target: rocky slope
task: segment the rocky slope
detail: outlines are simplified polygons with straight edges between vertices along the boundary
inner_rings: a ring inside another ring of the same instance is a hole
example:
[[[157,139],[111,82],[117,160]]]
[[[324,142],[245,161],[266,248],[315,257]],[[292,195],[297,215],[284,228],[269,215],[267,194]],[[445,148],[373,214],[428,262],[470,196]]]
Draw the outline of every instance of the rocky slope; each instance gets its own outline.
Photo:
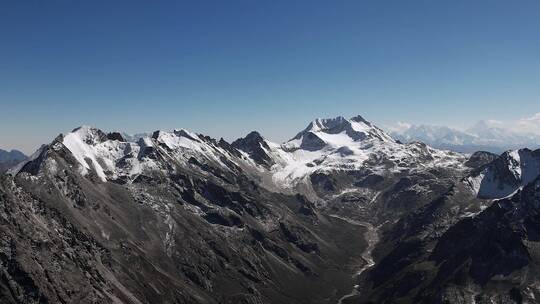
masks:
[[[4,248],[3,270],[5,274],[2,296],[2,302],[52,302],[107,303],[111,302],[148,303],[287,303],[326,302],[346,290],[351,283],[350,270],[343,266],[356,259],[365,244],[357,235],[362,233],[362,228],[321,215],[305,197],[269,192],[250,180],[242,167],[251,162],[225,142],[182,131],[156,133],[136,143],[125,142],[117,133],[106,134],[96,129],[84,127],[58,138],[28,162],[3,179],[2,189]],[[65,272],[70,275],[70,280],[59,280]]]
[[[92,127],[81,127],[58,137],[0,179],[0,303],[346,303],[363,302],[386,303],[440,300],[440,295],[458,294],[450,303],[466,303],[468,285],[451,284],[448,273],[438,274],[439,266],[468,248],[463,244],[445,258],[444,250],[463,221],[482,218],[501,194],[486,196],[481,186],[493,181],[514,187],[515,195],[533,181],[534,169],[529,169],[538,152],[522,150],[498,157],[488,153],[477,153],[471,156],[434,149],[422,143],[401,144],[358,115],[353,118],[317,119],[286,143],[276,144],[253,132],[231,144],[181,129],[170,132],[161,131],[129,138],[118,132],[106,133]],[[503,174],[514,174],[509,183]],[[500,296],[506,299],[509,292],[505,289]],[[494,280],[489,274],[482,282]],[[482,292],[484,284],[474,287]]]
[[[488,160],[492,157],[484,153],[474,155],[470,158],[477,167],[470,172],[470,176],[454,183],[447,192],[410,214],[401,218],[394,226],[384,232],[375,253],[377,257],[375,265],[366,276],[362,295],[351,299],[349,303],[535,303],[539,287],[536,277],[538,258],[535,232],[538,228],[535,219],[540,198],[538,194],[540,174],[535,158],[540,151],[524,150],[505,152],[493,161]],[[481,179],[480,185],[489,185],[489,189],[506,190],[491,192],[487,200],[484,192],[478,191],[478,185],[470,181],[476,179]],[[483,159],[487,162],[482,164],[478,159]],[[519,155],[524,157],[516,160]]]

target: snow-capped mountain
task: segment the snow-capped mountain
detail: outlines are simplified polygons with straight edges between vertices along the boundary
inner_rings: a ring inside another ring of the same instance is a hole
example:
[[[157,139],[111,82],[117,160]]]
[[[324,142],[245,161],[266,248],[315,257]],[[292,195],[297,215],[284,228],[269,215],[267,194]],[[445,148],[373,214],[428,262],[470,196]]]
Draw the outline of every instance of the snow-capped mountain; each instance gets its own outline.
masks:
[[[402,144],[397,142],[381,129],[359,116],[348,119],[340,117],[328,119],[317,119],[313,121],[303,130],[290,140],[282,144],[277,144],[266,140],[259,135],[252,133],[243,139],[236,141],[233,145],[255,158],[256,162],[263,162],[269,169],[273,182],[277,184],[279,188],[286,188],[297,187],[299,183],[310,183],[310,177],[314,174],[330,173],[334,171],[357,171],[366,169],[382,175],[410,170],[421,170],[427,168],[460,168],[466,157],[458,153],[434,149],[421,143]],[[250,146],[242,143],[251,142]]]
[[[540,135],[524,132],[520,133],[494,125],[486,121],[480,121],[466,130],[472,134],[473,134],[479,138],[483,144],[495,146],[516,148],[527,147],[532,149],[540,147]]]
[[[509,283],[514,277],[524,284],[513,292],[528,300],[534,299],[532,269],[522,275],[521,268],[537,264],[534,246],[529,246],[531,263],[522,263],[527,251],[514,255],[503,246],[495,246],[510,272],[497,272],[498,259],[492,264],[483,264],[481,252],[460,241],[467,228],[484,241],[485,234],[482,228],[466,226],[467,222],[477,218],[490,229],[497,229],[497,224],[486,220],[503,216],[491,207],[497,202],[524,189],[529,193],[527,200],[535,200],[533,183],[540,173],[540,152],[523,149],[496,155],[481,151],[471,156],[434,148],[421,142],[401,143],[362,117],[316,119],[286,143],[273,143],[255,131],[231,143],[186,130],[160,131],[131,137],[119,132],[106,132],[85,125],[58,137],[0,178],[0,253],[1,289],[18,291],[14,293],[0,293],[0,302],[13,303],[65,302],[92,303],[322,303],[467,303],[474,296],[484,299],[507,299]],[[527,232],[535,232],[534,210],[526,218]],[[505,244],[507,235],[493,234],[493,244]],[[473,272],[456,273],[452,261]],[[520,238],[510,238],[517,249],[522,244]],[[452,248],[452,256],[445,256],[442,248]],[[445,140],[456,143],[449,134]],[[498,287],[486,287],[486,281]],[[466,261],[453,258],[467,256]]]
[[[76,160],[81,174],[86,175],[91,174],[96,176],[102,181],[112,180],[133,181],[140,175],[153,174],[157,171],[165,169],[165,164],[158,162],[153,154],[158,149],[169,162],[178,163],[189,168],[201,170],[200,166],[212,164],[225,172],[234,173],[242,168],[250,174],[270,175],[278,187],[293,188],[316,172],[345,171],[359,170],[368,166],[373,171],[386,172],[400,172],[404,170],[424,168],[445,167],[459,168],[465,159],[463,155],[456,153],[434,149],[421,143],[403,144],[397,142],[383,131],[360,116],[349,119],[341,117],[329,119],[316,119],[289,141],[279,144],[268,141],[255,132],[230,144],[182,129],[170,132],[164,131],[156,131],[150,136],[131,138],[137,142],[126,140],[120,132],[105,133],[98,129],[87,126],[82,126],[59,138],[52,144],[51,148],[58,150],[64,147],[71,152],[71,156]]]
[[[403,130],[391,132],[392,136],[403,142],[408,142],[419,141],[430,144],[450,146],[463,146],[472,144],[476,139],[475,135],[462,131],[443,126],[423,125],[410,125]]]
[[[407,142],[420,141],[439,149],[447,149],[459,152],[470,153],[483,150],[495,153],[501,153],[507,150],[516,149],[527,147],[533,149],[540,147],[540,135],[522,133],[518,133],[499,127],[493,125],[486,121],[481,121],[464,131],[459,130],[443,126],[425,125],[408,125],[390,133],[393,137],[402,142]]]
[[[313,150],[319,150],[328,146],[340,147],[350,145],[354,142],[371,142],[375,141],[386,142],[394,142],[394,140],[383,131],[364,119],[360,116],[353,117],[350,120],[340,116],[335,118],[325,119],[317,119],[310,123],[304,130],[300,132],[292,139],[285,144],[286,148],[292,150],[296,149]]]
[[[64,150],[69,153],[69,158],[73,164],[83,176],[95,176],[102,182],[112,181],[126,183],[130,183],[142,176],[157,174],[164,171],[173,164],[184,166],[195,171],[205,171],[204,166],[213,165],[226,171],[236,172],[242,166],[247,164],[252,165],[253,161],[240,153],[223,140],[217,141],[206,136],[193,133],[184,129],[176,130],[171,132],[157,131],[150,136],[130,138],[137,142],[127,141],[121,133],[116,132],[106,133],[98,129],[87,126],[82,126],[63,136],[59,136],[47,149],[58,152]],[[26,166],[24,164],[13,170],[11,174],[16,174]],[[28,163],[30,163],[38,156],[33,156]]]
[[[528,149],[522,149],[518,150],[513,150],[505,152],[501,156],[484,168],[473,174],[467,181],[471,186],[476,194],[480,197],[485,198],[498,198],[507,197],[530,183],[540,176],[540,150],[532,151]]]

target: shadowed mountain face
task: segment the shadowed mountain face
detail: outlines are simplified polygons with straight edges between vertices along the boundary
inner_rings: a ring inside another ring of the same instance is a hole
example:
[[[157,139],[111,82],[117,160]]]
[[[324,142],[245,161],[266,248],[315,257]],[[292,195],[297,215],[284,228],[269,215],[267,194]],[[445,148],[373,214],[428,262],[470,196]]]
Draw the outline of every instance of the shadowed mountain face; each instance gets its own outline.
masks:
[[[27,156],[21,152],[16,150],[7,151],[0,149],[0,173],[2,173],[6,171],[10,168],[14,166],[27,158]]]
[[[129,138],[119,132],[108,134],[92,127],[81,127],[57,138],[0,179],[0,303],[410,303],[469,303],[470,295],[513,302],[530,296],[526,291],[535,284],[514,284],[536,260],[529,244],[535,241],[534,207],[526,208],[511,217],[507,215],[526,192],[527,205],[536,206],[534,167],[535,151],[521,150],[499,155],[476,153],[470,157],[453,152],[437,150],[421,143],[401,144],[361,117],[317,119],[287,143],[276,144],[253,132],[231,144],[182,129]],[[505,191],[482,192],[482,186],[493,183]],[[515,196],[493,204],[510,186]],[[483,247],[497,254],[485,261]],[[506,281],[500,292],[494,287],[503,277]],[[518,225],[525,225],[527,233],[521,235]]]

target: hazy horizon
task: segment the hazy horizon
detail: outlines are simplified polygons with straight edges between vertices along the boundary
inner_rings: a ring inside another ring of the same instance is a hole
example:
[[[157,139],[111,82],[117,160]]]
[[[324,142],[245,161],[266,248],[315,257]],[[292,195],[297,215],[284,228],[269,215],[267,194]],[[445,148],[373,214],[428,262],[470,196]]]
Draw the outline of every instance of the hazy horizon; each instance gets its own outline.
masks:
[[[285,133],[280,134],[272,132],[273,128],[271,126],[263,129],[256,129],[246,126],[243,133],[229,136],[225,136],[218,133],[212,133],[211,128],[207,128],[207,132],[183,126],[145,130],[135,130],[113,129],[102,128],[96,125],[81,124],[67,130],[61,130],[57,132],[35,145],[30,141],[21,142],[21,147],[6,147],[0,146],[0,149],[9,151],[13,149],[21,151],[30,156],[34,152],[43,144],[49,144],[54,138],[60,134],[65,134],[80,126],[86,125],[97,128],[105,132],[120,132],[132,135],[143,133],[151,133],[158,130],[169,131],[176,129],[185,129],[197,133],[210,136],[217,139],[222,138],[230,142],[242,137],[252,131],[256,131],[269,140],[278,143],[282,143],[292,138],[312,121],[319,118],[334,118],[338,116],[349,118],[360,115],[369,121],[389,132],[397,132],[402,131],[412,126],[420,126],[424,125],[428,126],[445,127],[460,131],[467,132],[467,129],[475,124],[463,127],[455,127],[437,124],[427,124],[397,121],[392,124],[383,124],[364,115],[356,113],[349,115],[344,114],[332,116],[324,116],[314,117],[304,121],[297,122],[294,129],[289,130]],[[479,120],[474,124],[482,122],[491,127],[504,129],[517,134],[533,134],[540,135],[540,113],[536,113],[531,117],[522,118],[514,121],[484,120]]]

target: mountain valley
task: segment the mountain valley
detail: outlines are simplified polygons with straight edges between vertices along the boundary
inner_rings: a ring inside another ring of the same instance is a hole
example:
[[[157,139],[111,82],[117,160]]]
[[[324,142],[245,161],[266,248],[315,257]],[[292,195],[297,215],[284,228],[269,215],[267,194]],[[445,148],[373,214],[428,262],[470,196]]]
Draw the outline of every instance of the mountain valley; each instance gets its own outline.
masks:
[[[540,223],[537,219],[540,205],[540,150],[510,150],[499,155],[482,151],[471,154],[436,149],[421,142],[402,143],[362,117],[316,119],[286,143],[272,143],[255,131],[231,143],[185,130],[161,131],[129,137],[120,132],[105,132],[85,125],[58,137],[19,164],[13,164],[0,178],[0,303],[423,303],[533,303],[540,295],[538,277]]]

